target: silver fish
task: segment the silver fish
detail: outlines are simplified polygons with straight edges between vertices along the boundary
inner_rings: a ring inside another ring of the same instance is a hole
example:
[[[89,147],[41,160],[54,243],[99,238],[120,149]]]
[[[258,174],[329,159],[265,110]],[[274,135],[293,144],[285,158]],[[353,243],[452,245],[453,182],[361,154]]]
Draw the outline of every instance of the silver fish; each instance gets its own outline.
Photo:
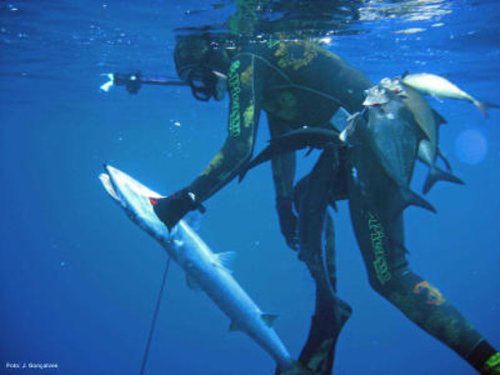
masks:
[[[426,73],[418,73],[414,74],[407,74],[402,77],[402,81],[404,84],[413,88],[424,94],[430,95],[437,98],[448,98],[468,101],[472,103],[477,107],[484,117],[488,117],[486,104],[476,99],[445,78],[438,75]]]
[[[296,369],[296,365],[280,338],[272,327],[272,323],[277,316],[262,312],[259,308],[234,278],[228,268],[227,262],[232,256],[227,253],[215,254],[188,224],[183,219],[169,232],[166,227],[156,216],[153,210],[151,200],[163,198],[158,194],[119,170],[111,166],[105,166],[105,172],[99,176],[104,187],[108,193],[125,211],[132,220],[160,243],[167,252],[179,265],[185,271],[189,286],[203,290],[208,296],[231,320],[230,331],[240,330],[248,335],[269,354],[273,357],[281,371]]]

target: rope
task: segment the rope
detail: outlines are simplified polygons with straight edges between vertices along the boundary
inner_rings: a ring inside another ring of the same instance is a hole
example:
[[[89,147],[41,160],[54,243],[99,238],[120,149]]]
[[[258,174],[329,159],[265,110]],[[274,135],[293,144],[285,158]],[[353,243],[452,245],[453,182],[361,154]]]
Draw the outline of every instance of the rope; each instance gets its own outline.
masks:
[[[168,255],[165,267],[159,292],[153,317],[151,323],[147,341],[140,371],[140,375],[144,375],[144,373],[146,366],[150,350],[152,339],[155,329],[157,319],[161,303],[161,301],[164,289],[169,268],[171,259]]]

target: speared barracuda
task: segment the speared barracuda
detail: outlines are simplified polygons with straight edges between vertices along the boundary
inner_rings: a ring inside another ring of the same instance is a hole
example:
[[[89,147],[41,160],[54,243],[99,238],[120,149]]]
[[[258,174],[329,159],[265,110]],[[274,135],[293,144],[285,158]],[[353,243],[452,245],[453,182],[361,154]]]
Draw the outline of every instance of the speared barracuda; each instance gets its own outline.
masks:
[[[185,271],[189,286],[203,290],[208,296],[231,320],[230,331],[239,330],[246,333],[274,359],[281,371],[294,371],[297,365],[273,328],[272,323],[277,316],[262,312],[234,278],[228,268],[228,261],[232,256],[228,253],[213,253],[205,243],[189,225],[183,220],[169,232],[165,226],[155,215],[150,200],[163,197],[119,170],[111,166],[105,166],[105,171],[99,177],[108,194],[123,208],[132,221],[138,225],[158,241],[167,252],[181,267]]]

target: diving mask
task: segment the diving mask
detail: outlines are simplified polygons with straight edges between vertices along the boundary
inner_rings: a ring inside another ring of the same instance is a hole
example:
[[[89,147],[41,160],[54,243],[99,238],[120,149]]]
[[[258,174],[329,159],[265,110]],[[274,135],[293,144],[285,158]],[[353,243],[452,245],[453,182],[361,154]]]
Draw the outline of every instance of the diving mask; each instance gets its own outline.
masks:
[[[187,81],[191,88],[193,96],[198,100],[203,101],[207,101],[213,96],[215,100],[219,101],[223,100],[227,89],[227,76],[217,71],[211,70],[207,67],[198,67],[190,71],[187,76]]]

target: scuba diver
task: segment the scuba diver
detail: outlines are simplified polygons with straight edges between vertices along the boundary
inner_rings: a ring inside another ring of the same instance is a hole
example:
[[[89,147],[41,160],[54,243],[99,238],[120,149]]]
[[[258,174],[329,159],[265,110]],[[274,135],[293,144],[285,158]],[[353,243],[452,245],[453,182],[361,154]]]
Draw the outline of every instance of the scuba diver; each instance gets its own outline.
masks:
[[[165,198],[151,201],[157,216],[170,230],[191,210],[205,211],[203,203],[236,177],[245,173],[253,153],[256,132],[261,112],[266,112],[271,136],[281,151],[271,155],[277,210],[281,231],[289,247],[298,252],[300,260],[304,261],[315,282],[316,304],[307,341],[300,355],[299,362],[315,374],[331,374],[338,334],[351,313],[349,305],[336,297],[335,255],[333,219],[326,209],[338,200],[348,199],[353,227],[367,270],[371,286],[417,325],[453,350],[482,374],[500,374],[500,355],[429,282],[411,271],[407,261],[403,235],[403,209],[411,203],[431,208],[405,187],[412,173],[414,159],[400,169],[386,150],[384,169],[380,165],[378,152],[393,141],[404,150],[403,137],[415,147],[421,136],[414,129],[414,115],[403,100],[396,95],[386,103],[378,103],[365,109],[365,91],[374,86],[364,75],[341,58],[312,41],[268,39],[235,45],[215,41],[205,34],[178,37],[175,52],[175,65],[179,77],[190,86],[194,97],[200,101],[221,100],[226,91],[229,97],[228,132],[224,145],[198,177],[187,186]],[[295,173],[295,149],[307,145],[324,149],[311,173],[294,185]],[[339,131],[329,120],[341,108],[352,114],[359,112],[351,121],[352,127],[345,143],[339,140]],[[402,139],[390,139],[390,134],[381,133],[381,142],[366,146],[379,129],[388,129],[392,120],[405,124],[397,135]],[[384,126],[369,128],[378,121]],[[390,111],[393,115],[385,116],[383,111]]]

